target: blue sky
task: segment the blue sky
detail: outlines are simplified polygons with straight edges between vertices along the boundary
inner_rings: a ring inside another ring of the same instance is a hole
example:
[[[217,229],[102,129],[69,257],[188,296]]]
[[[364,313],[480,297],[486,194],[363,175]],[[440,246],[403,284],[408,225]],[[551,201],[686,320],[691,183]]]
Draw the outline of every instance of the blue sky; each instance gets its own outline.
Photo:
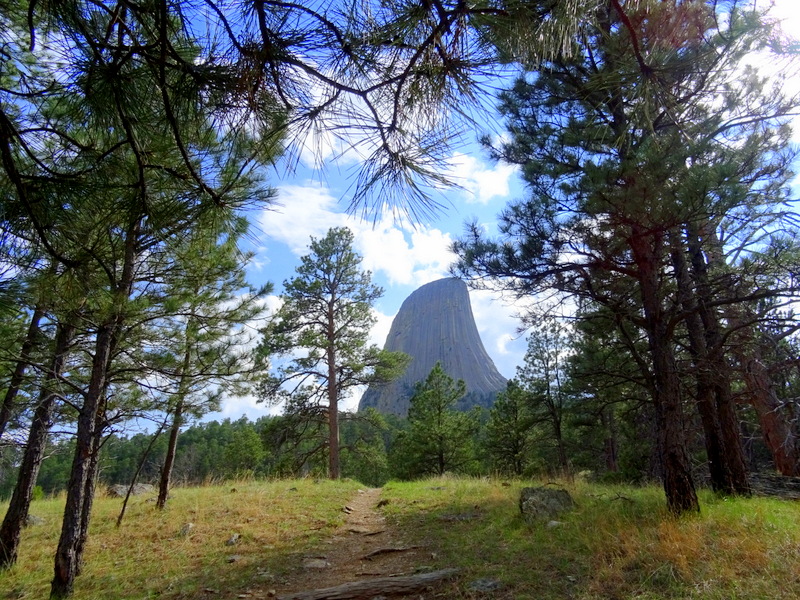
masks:
[[[307,253],[311,236],[318,238],[324,236],[330,227],[347,226],[355,233],[355,249],[363,258],[363,268],[372,272],[374,282],[384,288],[386,294],[374,305],[377,322],[371,333],[371,340],[382,347],[392,321],[404,299],[423,284],[448,276],[448,269],[453,259],[448,247],[463,229],[464,223],[475,219],[489,227],[509,199],[522,194],[522,187],[514,169],[506,165],[491,164],[477,144],[473,144],[468,154],[462,150],[454,153],[443,167],[461,187],[433,192],[449,207],[426,222],[420,223],[400,222],[387,215],[373,223],[347,214],[345,210],[352,196],[352,172],[359,167],[352,156],[314,169],[312,156],[305,156],[292,174],[273,173],[271,179],[278,192],[278,203],[273,209],[253,215],[253,246],[256,256],[249,270],[249,278],[255,285],[271,280],[276,286],[276,295],[280,293],[282,282],[292,276],[301,256]],[[518,332],[519,322],[514,318],[515,308],[489,292],[471,292],[471,301],[475,318],[485,346],[501,373],[510,378],[524,355],[525,341]],[[227,400],[219,417],[237,418],[243,413],[252,418],[266,413],[268,408],[256,404],[252,398]],[[345,409],[355,408],[358,395],[345,402]],[[275,306],[278,299],[272,298],[269,305]]]
[[[449,251],[449,244],[462,234],[465,222],[476,220],[491,231],[497,215],[510,200],[521,197],[525,192],[514,168],[492,163],[476,142],[481,133],[497,134],[503,131],[502,124],[489,118],[484,129],[467,136],[466,145],[453,151],[440,169],[461,187],[434,192],[447,208],[427,221],[420,223],[397,222],[388,215],[375,223],[350,216],[345,211],[352,197],[352,186],[358,172],[360,157],[356,152],[344,150],[326,136],[307,140],[306,148],[299,152],[296,166],[291,172],[282,164],[267,175],[278,192],[278,203],[272,210],[250,215],[253,221],[252,247],[257,254],[248,274],[253,285],[272,280],[280,294],[282,282],[292,276],[301,256],[307,253],[310,236],[323,237],[330,227],[347,226],[354,232],[356,249],[363,256],[363,267],[373,272],[373,281],[385,289],[385,295],[375,306],[377,322],[371,334],[373,342],[382,346],[392,321],[404,299],[419,286],[445,276],[453,258]],[[520,323],[515,317],[517,308],[492,293],[472,291],[471,298],[473,313],[485,347],[501,374],[510,379],[524,356],[526,341],[518,331]],[[221,410],[208,418],[237,418],[245,414],[251,419],[267,414],[270,409],[250,398],[228,398]],[[785,19],[784,31],[800,38],[800,7],[797,0],[779,0],[773,14]],[[343,403],[346,410],[357,405],[358,395]],[[272,297],[269,305],[277,306],[277,297]]]

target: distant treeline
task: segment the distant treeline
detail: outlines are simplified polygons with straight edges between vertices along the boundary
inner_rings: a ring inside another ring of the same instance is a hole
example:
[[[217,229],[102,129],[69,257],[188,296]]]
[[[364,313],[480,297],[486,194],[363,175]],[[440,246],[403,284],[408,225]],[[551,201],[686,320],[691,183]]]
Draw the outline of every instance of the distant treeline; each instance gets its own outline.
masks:
[[[297,476],[326,477],[328,464],[323,422],[317,424],[292,416],[266,416],[253,421],[245,418],[197,423],[184,429],[178,441],[173,480],[177,485],[193,485],[242,477],[268,478]],[[381,485],[390,479],[412,478],[435,471],[408,442],[413,425],[407,418],[370,412],[356,414],[344,413],[341,425],[342,476],[358,480],[367,485]],[[615,443],[615,461],[609,462],[609,443],[604,425],[575,409],[565,421],[562,433],[570,472],[590,471],[600,480],[635,482],[657,478],[651,430],[645,410],[635,420],[622,424]],[[448,454],[451,459],[460,456],[459,464],[446,464],[444,470],[474,475],[517,474],[511,456],[512,434],[498,437],[499,411],[508,406],[509,392],[501,395],[494,411],[476,409],[471,415],[477,424],[464,439],[451,441]],[[162,432],[152,444],[154,433],[140,433],[130,436],[111,434],[103,443],[98,477],[100,486],[130,483],[141,461],[138,481],[157,484],[167,449],[168,436]],[[545,427],[529,424],[522,439],[526,440],[518,474],[528,476],[555,474],[560,471],[558,443]],[[74,438],[51,442],[38,479],[41,494],[56,494],[66,488],[74,451]],[[16,462],[22,450],[9,446],[0,451],[0,498],[7,499],[12,492],[17,474]],[[750,457],[754,464],[769,462],[769,453],[758,441],[750,444]],[[697,461],[702,465],[703,451],[699,443],[695,448]],[[451,416],[470,414],[448,411]]]

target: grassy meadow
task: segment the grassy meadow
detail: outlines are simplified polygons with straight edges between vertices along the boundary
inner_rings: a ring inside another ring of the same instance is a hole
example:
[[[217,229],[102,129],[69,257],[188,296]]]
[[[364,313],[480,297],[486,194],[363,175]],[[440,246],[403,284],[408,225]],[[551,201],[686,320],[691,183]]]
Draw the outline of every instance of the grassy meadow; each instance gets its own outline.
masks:
[[[800,503],[771,499],[726,499],[703,493],[701,515],[675,519],[666,512],[662,491],[655,487],[600,486],[581,482],[564,484],[576,501],[578,509],[562,517],[558,526],[528,525],[519,516],[517,501],[523,482],[447,477],[407,483],[389,482],[382,492],[388,503],[380,509],[405,543],[422,543],[431,549],[429,568],[460,567],[460,576],[440,592],[443,598],[564,599],[771,599],[800,597]],[[256,598],[296,565],[304,553],[331,551],[324,541],[343,522],[342,508],[361,486],[353,481],[288,480],[235,482],[226,485],[175,489],[166,511],[159,513],[147,499],[134,498],[121,528],[114,527],[121,499],[97,498],[85,566],[76,584],[76,599],[141,598]],[[36,500],[30,512],[46,522],[26,528],[18,566],[0,575],[0,598],[42,598],[47,596],[63,499]],[[483,578],[499,581],[503,587],[492,593],[471,591],[470,582]],[[225,545],[234,533],[240,535],[237,545]],[[180,532],[186,523],[194,525],[186,536]]]

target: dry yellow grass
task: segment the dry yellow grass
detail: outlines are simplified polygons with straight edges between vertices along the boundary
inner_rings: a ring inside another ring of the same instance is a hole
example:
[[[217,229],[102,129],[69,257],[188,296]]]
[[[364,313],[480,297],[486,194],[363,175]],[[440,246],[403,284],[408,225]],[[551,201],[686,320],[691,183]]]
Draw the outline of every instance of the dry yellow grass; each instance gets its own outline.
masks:
[[[416,540],[431,549],[429,568],[460,566],[462,575],[452,585],[447,598],[476,598],[468,583],[479,578],[497,579],[503,585],[495,600],[585,600],[636,599],[757,600],[800,598],[800,503],[756,498],[727,500],[703,493],[701,514],[676,520],[666,512],[663,492],[657,488],[603,487],[572,481],[564,484],[576,500],[577,510],[563,516],[558,527],[528,526],[519,516],[517,502],[523,482],[445,477],[426,481],[388,484],[383,492],[385,515],[409,543]],[[222,486],[177,489],[163,514],[143,499],[135,500],[121,529],[113,526],[121,503],[119,499],[98,499],[83,573],[76,584],[76,600],[117,598],[234,599],[250,587],[280,580],[301,555],[321,546],[343,519],[342,508],[361,486],[354,482],[277,481],[233,483]],[[47,597],[63,500],[36,501],[32,511],[48,523],[27,529],[18,567],[0,576],[0,600]],[[195,524],[189,535],[180,535],[182,525]],[[234,534],[240,535],[237,546],[224,544]]]
[[[800,598],[800,503],[760,498],[742,499],[720,499],[707,492],[702,495],[702,514],[676,519],[667,513],[662,490],[656,487],[593,486],[581,481],[562,483],[577,501],[577,510],[563,516],[558,527],[527,526],[518,515],[517,502],[520,487],[531,482],[515,482],[508,486],[490,479],[461,480],[447,478],[411,484],[389,484],[383,496],[393,499],[391,516],[421,534],[439,540],[441,555],[446,563],[464,568],[463,581],[481,577],[498,578],[504,585],[503,599],[574,600],[644,599],[655,600],[683,598],[711,600]],[[470,511],[477,507],[478,517],[463,523],[442,520],[442,514]],[[455,598],[473,598],[463,585]]]
[[[207,590],[216,598],[236,597],[250,581],[277,577],[294,554],[312,547],[329,534],[342,522],[342,508],[360,486],[352,481],[339,482],[302,480],[273,482],[237,482],[207,487],[174,489],[165,511],[157,511],[149,498],[133,498],[119,530],[115,524],[122,500],[100,497],[96,500],[83,571],[76,582],[75,599],[193,598]],[[34,502],[31,513],[45,519],[46,523],[25,529],[19,560],[15,567],[0,576],[0,589],[11,593],[0,598],[47,598],[52,573],[53,557],[58,537],[63,498]],[[239,536],[234,546],[225,544],[234,534]],[[191,530],[185,535],[181,531],[190,522]]]

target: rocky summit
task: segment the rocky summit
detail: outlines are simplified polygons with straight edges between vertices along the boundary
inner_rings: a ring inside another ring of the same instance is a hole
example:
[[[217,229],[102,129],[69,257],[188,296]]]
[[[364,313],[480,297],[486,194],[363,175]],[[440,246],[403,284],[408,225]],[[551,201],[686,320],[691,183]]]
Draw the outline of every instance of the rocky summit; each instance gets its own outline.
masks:
[[[405,352],[412,359],[404,375],[390,384],[370,386],[361,399],[359,410],[372,407],[381,412],[406,416],[415,383],[425,379],[438,360],[446,373],[455,379],[464,379],[468,393],[455,407],[460,410],[466,410],[476,405],[490,407],[497,393],[505,388],[506,380],[498,371],[484,348],[475,323],[466,284],[458,278],[446,278],[429,283],[416,290],[405,300],[393,322],[384,346],[385,350]]]

